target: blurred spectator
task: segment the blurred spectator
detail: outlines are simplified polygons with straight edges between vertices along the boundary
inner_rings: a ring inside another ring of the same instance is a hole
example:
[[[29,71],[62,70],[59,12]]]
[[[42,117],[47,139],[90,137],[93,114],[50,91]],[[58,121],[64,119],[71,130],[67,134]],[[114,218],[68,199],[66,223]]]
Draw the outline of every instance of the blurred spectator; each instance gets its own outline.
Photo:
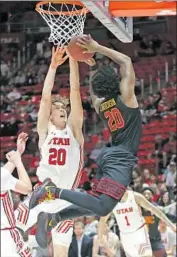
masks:
[[[166,210],[168,210],[167,213],[172,215],[175,216],[176,216],[176,205],[171,205],[173,203],[171,199],[171,196],[170,196],[168,191],[164,191],[162,195],[158,202],[160,206],[166,207],[169,206],[169,208]],[[170,205],[172,206],[170,207],[169,205]]]
[[[18,132],[19,128],[18,127],[19,121],[17,120],[13,117],[11,117],[9,121],[6,123],[1,123],[1,136],[16,136]]]
[[[84,225],[82,222],[78,221],[77,220],[74,224],[74,235],[71,243],[69,248],[68,257],[92,257],[92,249],[93,241],[91,238],[84,234]]]
[[[158,35],[153,35],[151,40],[152,40],[153,47],[155,50],[160,49],[160,48],[162,44],[162,40],[160,39]]]
[[[25,85],[26,80],[26,76],[24,72],[23,71],[19,71],[16,77],[15,78],[15,83],[18,87],[19,86]]]
[[[176,164],[175,162],[171,162],[168,167],[167,170],[166,181],[166,185],[168,190],[171,196],[174,187],[175,185],[176,169]]]
[[[21,94],[15,86],[12,91],[7,95],[7,97],[10,101],[19,100],[21,98]]]
[[[164,244],[166,252],[168,257],[176,257],[176,233],[171,230],[165,223],[166,222],[160,221],[159,225],[159,229],[161,236],[161,238]]]
[[[94,236],[93,241],[93,257],[110,257],[115,256],[120,257],[120,251],[117,250],[120,248],[120,242],[118,236],[110,230],[106,222],[104,225],[105,226],[101,228],[101,236],[99,230],[99,224],[98,227],[98,235],[100,235],[100,237],[99,239],[97,235]]]
[[[8,77],[9,68],[7,64],[2,60],[1,61],[0,69],[1,71],[1,75],[2,77],[6,77],[7,76]]]
[[[95,235],[97,231],[97,227],[98,221],[96,218],[97,217],[92,216],[90,217],[86,217],[86,220],[85,231],[84,231],[86,235],[91,236]]]
[[[149,169],[144,169],[143,172],[143,182],[149,185],[151,184],[150,176],[150,172]]]
[[[29,113],[29,115],[33,122],[37,122],[38,112],[38,110],[35,106],[32,111],[32,112]]]
[[[140,29],[139,28],[135,28],[133,35],[133,41],[139,41],[143,38],[140,36]]]
[[[175,50],[175,49],[170,41],[166,40],[162,43],[161,52],[161,54],[164,55],[169,55],[174,54]]]
[[[51,57],[51,49],[52,48],[48,47],[44,50],[44,55],[43,55],[45,59],[49,59],[47,58]]]
[[[139,107],[142,119],[142,123],[145,124],[147,123],[147,119],[146,114],[145,107],[143,102],[140,102],[139,105]]]

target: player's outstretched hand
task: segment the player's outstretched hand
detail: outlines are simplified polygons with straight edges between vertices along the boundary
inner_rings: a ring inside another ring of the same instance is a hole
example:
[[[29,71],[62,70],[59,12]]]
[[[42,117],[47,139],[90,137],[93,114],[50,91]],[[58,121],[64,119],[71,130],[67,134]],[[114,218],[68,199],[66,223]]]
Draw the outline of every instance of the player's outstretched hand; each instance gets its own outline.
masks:
[[[68,55],[64,56],[65,52],[66,54],[66,50],[63,46],[62,48],[57,47],[56,50],[54,46],[52,49],[52,53],[51,66],[52,68],[56,68],[64,63],[68,57]]]
[[[6,155],[7,160],[14,164],[16,167],[21,161],[21,156],[19,152],[17,151],[11,150],[13,151],[8,152]]]
[[[17,148],[18,152],[22,155],[25,150],[26,146],[26,142],[28,139],[28,134],[23,132],[21,133],[20,133],[17,139]]]
[[[82,53],[92,53],[96,52],[99,45],[96,41],[92,39],[91,35],[83,35],[83,37],[82,38],[78,38],[77,42],[76,44],[81,47],[85,49],[86,50]]]

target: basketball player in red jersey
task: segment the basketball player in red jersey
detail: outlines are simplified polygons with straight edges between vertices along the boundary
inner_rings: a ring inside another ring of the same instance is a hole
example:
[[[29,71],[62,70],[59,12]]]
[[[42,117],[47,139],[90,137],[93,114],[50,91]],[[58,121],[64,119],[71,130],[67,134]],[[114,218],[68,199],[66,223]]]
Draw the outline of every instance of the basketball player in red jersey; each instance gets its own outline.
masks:
[[[1,257],[32,257],[31,252],[29,248],[25,243],[22,238],[19,232],[16,228],[16,223],[14,213],[14,209],[13,202],[10,190],[23,194],[29,194],[32,190],[32,185],[29,177],[23,165],[21,158],[21,154],[24,152],[27,138],[27,133],[22,133],[18,136],[17,143],[17,151],[10,151],[6,156],[8,161],[1,169],[1,196],[0,194],[1,202]],[[16,167],[19,179],[17,179],[11,174]]]
[[[64,63],[67,58],[62,56],[66,53],[64,49],[53,49],[51,62],[48,73],[45,80],[38,116],[37,129],[39,137],[39,147],[41,154],[41,160],[37,169],[37,175],[40,182],[46,181],[49,177],[58,187],[62,187],[66,189],[73,189],[77,187],[79,183],[81,175],[82,157],[82,149],[84,140],[82,131],[83,119],[83,111],[80,93],[80,89],[78,63],[72,59],[69,59],[70,67],[70,101],[71,111],[68,118],[66,109],[69,101],[65,98],[60,96],[52,97],[51,93],[54,85],[54,81],[57,67]],[[39,212],[44,211],[55,213],[59,209],[61,210],[69,205],[67,201],[58,200],[44,203],[29,212],[29,198],[17,209],[17,218],[18,226],[24,231],[36,223]],[[54,248],[54,257],[60,256],[65,257],[72,238],[73,228],[73,220],[68,220],[57,225],[52,232],[52,237]]]

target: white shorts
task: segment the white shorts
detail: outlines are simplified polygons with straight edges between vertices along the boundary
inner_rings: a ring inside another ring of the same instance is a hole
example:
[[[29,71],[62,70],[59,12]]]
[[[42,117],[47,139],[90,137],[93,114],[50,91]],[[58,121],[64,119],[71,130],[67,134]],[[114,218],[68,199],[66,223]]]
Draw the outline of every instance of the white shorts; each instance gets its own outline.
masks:
[[[138,230],[134,232],[125,234],[121,233],[120,234],[121,240],[125,253],[127,257],[139,257],[152,256],[152,251],[148,233],[146,227],[144,226]]]
[[[18,227],[25,231],[27,230],[34,225],[37,221],[37,217],[40,212],[56,213],[66,208],[72,204],[64,200],[58,199],[56,199],[51,201],[46,201],[37,206],[31,210],[30,210],[28,218],[26,224],[19,223],[18,217],[20,216],[23,217],[22,213],[19,213],[19,208],[15,211],[16,221]],[[52,231],[52,235],[53,243],[55,244],[69,246],[72,239],[73,229],[73,221],[72,223],[70,219],[69,221],[65,221],[58,224]],[[24,201],[25,205],[29,207],[29,199]],[[20,208],[22,211],[22,209],[26,210],[24,208]]]
[[[20,256],[27,257],[32,257],[31,252],[29,248],[26,243],[25,244],[21,237],[21,236],[16,228],[12,230],[1,230],[1,257],[22,257]]]

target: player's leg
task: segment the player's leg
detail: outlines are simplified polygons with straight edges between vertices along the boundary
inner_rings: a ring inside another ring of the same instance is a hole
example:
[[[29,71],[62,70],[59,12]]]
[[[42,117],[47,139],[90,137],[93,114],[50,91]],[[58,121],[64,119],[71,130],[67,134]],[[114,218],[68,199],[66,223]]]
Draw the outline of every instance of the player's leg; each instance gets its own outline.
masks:
[[[24,242],[18,230],[16,229],[11,229],[13,230],[9,230],[1,231],[1,257],[21,257],[19,256],[28,257],[32,257],[31,251],[27,244]]]
[[[38,215],[37,226],[36,235],[36,239],[38,243],[39,246],[43,248],[47,247],[48,242],[48,238],[47,234],[51,232],[53,228],[55,228],[60,222],[60,225],[62,221],[66,221],[77,217],[86,216],[95,216],[95,214],[85,209],[81,208],[76,205],[71,205],[67,207],[56,213],[52,213],[42,212]]]
[[[132,178],[132,169],[136,162],[136,157],[131,155],[123,150],[111,147],[106,157],[105,158],[104,152],[101,158],[101,162],[99,172],[98,182],[94,189],[94,193],[98,195],[96,196],[90,195],[86,193],[76,192],[71,190],[56,188],[55,185],[46,188],[41,186],[37,192],[32,196],[30,204],[30,209],[37,205],[39,201],[49,194],[53,197],[65,200],[77,205],[88,210],[89,210],[99,216],[105,216],[110,213],[117,203],[122,197],[127,187],[130,183]]]
[[[8,257],[10,256],[15,257],[19,257],[16,251],[16,245],[11,235],[10,230],[3,230],[5,231],[1,231],[1,257]]]
[[[153,256],[156,257],[167,257],[166,250],[165,250],[163,242],[160,240],[156,240],[152,241],[151,239],[151,245],[153,253]]]
[[[70,244],[72,239],[73,231],[73,222],[72,220],[69,220],[62,222],[57,225],[52,231],[53,249],[54,253],[54,257],[68,257],[68,252]]]
[[[112,210],[116,205],[118,201],[118,199],[116,199],[105,194],[101,194],[100,196],[93,196],[85,193],[72,191],[73,190],[65,190],[65,189],[60,192],[62,190],[58,188],[54,188],[54,185],[53,187],[50,191],[50,195],[52,195],[56,197],[56,199],[62,199],[77,205],[90,211],[94,213],[99,216],[105,216],[111,212]],[[44,195],[46,195],[46,191],[42,190],[38,188],[36,194],[32,196],[30,204],[30,208],[34,208],[38,203],[42,198],[43,200]]]
[[[54,257],[68,257],[68,253],[69,247],[66,246],[54,245],[53,246]]]
[[[152,251],[148,233],[147,232],[144,226],[143,227],[134,232],[125,234],[122,233],[120,234],[122,246],[123,246],[126,256],[127,257],[152,257]]]
[[[45,210],[49,212],[54,212],[57,207],[56,206],[56,202],[54,205],[52,202],[47,205],[46,206],[46,202],[41,204],[37,206],[32,210],[29,209],[29,203],[31,198],[31,194],[29,194],[25,200],[21,203],[15,211],[16,225],[18,228],[25,232],[26,231],[35,224],[36,224],[37,220],[37,217],[40,212]],[[46,184],[50,185],[50,179],[46,179],[43,183],[40,182],[36,185],[35,185],[33,193],[34,192],[42,184],[48,183]]]

